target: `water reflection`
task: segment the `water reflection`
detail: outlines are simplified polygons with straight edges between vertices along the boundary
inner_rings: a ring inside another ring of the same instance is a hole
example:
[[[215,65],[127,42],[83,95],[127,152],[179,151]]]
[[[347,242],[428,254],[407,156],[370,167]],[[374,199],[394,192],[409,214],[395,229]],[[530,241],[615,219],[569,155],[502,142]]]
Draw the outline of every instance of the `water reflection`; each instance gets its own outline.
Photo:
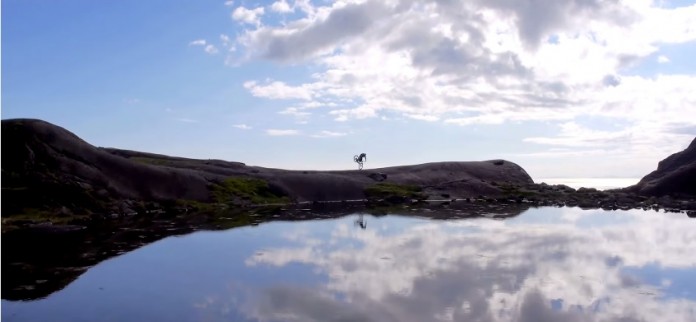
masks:
[[[281,268],[301,262],[328,276],[328,281],[318,290],[297,286],[275,286],[262,291],[249,307],[249,316],[261,320],[286,320],[309,321],[331,320],[392,321],[582,321],[645,320],[696,321],[695,287],[696,257],[690,255],[696,243],[695,223],[682,216],[641,212],[615,213],[546,208],[506,221],[474,220],[439,223],[426,221],[394,232],[386,221],[378,230],[358,231],[337,224],[327,243],[275,248],[247,259],[249,267],[270,266]],[[330,245],[351,245],[344,247],[334,247]]]
[[[367,223],[365,219],[364,218],[364,214],[359,214],[358,217],[359,218],[355,221],[355,225],[361,228],[362,229],[366,229],[367,227]]]
[[[97,265],[65,289],[43,300],[24,303],[3,301],[2,318],[10,321],[37,320],[143,320],[226,321],[232,320],[287,321],[696,321],[696,257],[692,256],[696,241],[696,221],[683,215],[636,211],[622,212],[584,211],[574,208],[541,208],[529,210],[520,216],[503,220],[480,218],[452,220],[431,220],[426,212],[417,213],[422,217],[394,215],[375,217],[364,213],[332,220],[296,222],[277,222],[221,232],[203,232],[164,240]]]

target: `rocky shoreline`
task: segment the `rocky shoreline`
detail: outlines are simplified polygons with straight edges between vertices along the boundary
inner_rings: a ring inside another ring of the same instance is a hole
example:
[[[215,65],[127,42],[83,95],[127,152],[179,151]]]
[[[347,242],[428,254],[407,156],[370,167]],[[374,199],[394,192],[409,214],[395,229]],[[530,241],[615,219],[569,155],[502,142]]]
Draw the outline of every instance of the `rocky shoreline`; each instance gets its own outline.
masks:
[[[532,207],[578,207],[584,209],[622,210],[637,209],[682,213],[696,219],[696,138],[686,150],[669,157],[635,186],[604,191],[534,182],[521,166],[506,160],[455,162],[441,162],[367,170],[319,171],[297,171],[249,166],[238,162],[187,159],[141,152],[94,147],[68,131],[52,124],[38,120],[2,120],[2,127],[2,246],[2,268],[4,279],[2,285],[3,299],[22,300],[41,298],[67,285],[92,265],[162,238],[202,230],[215,230],[257,225],[275,220],[308,220],[336,218],[356,213],[383,215],[390,213],[425,216],[434,219],[456,219],[477,217],[504,218],[515,216]]]
[[[333,202],[309,202],[281,205],[252,206],[230,209],[198,209],[181,207],[174,209],[154,209],[146,213],[114,214],[107,216],[94,216],[84,221],[53,225],[49,223],[27,223],[3,234],[3,273],[13,278],[5,279],[2,287],[3,299],[14,300],[30,300],[44,297],[66,286],[92,266],[104,260],[130,251],[166,237],[186,234],[201,230],[221,230],[245,226],[253,226],[273,221],[294,221],[332,219],[358,213],[380,216],[389,214],[414,215],[437,220],[446,220],[472,218],[485,218],[498,219],[514,217],[531,208],[544,207],[579,207],[585,209],[624,210],[639,209],[668,212],[679,212],[696,219],[696,200],[691,199],[653,198],[644,198],[617,191],[605,192],[588,189],[574,189],[561,185],[536,184],[527,187],[520,193],[496,197],[481,196],[459,199],[414,199],[402,198],[397,202],[380,199]],[[539,195],[528,194],[538,190]],[[18,248],[7,245],[23,245]]]

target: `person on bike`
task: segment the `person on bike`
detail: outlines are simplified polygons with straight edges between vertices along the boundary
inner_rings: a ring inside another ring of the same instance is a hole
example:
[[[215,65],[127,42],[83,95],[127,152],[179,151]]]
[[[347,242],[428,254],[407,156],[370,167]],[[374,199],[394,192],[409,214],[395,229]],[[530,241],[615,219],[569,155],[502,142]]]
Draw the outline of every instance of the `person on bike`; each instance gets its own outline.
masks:
[[[359,166],[359,170],[362,170],[363,166],[363,162],[367,161],[366,160],[366,155],[365,153],[361,153],[358,157],[358,155],[354,156],[354,160]]]

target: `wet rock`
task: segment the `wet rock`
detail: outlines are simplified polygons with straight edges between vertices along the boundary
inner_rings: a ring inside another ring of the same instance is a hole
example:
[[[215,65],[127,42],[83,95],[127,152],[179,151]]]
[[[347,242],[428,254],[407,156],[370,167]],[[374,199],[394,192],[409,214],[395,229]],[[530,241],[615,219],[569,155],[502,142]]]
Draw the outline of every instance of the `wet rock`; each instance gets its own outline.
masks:
[[[573,188],[566,185],[564,185],[560,184],[562,185],[557,185],[553,186],[553,190],[564,192],[573,192],[577,191]]]
[[[691,218],[696,218],[696,212],[695,210],[691,210],[686,212],[687,216]]]
[[[594,193],[598,192],[598,190],[594,188],[588,188],[582,187],[576,190],[578,191],[576,192],[581,193]]]

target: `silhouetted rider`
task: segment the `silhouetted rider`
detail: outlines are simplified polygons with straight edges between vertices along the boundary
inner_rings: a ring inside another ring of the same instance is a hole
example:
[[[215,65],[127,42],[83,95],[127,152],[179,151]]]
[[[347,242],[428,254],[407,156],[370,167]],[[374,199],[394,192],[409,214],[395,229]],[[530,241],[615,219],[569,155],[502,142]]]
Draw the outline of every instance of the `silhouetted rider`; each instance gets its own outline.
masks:
[[[362,170],[363,166],[363,162],[367,161],[366,160],[366,155],[365,153],[361,153],[358,157],[358,155],[354,156],[354,160],[359,166],[359,170]]]

